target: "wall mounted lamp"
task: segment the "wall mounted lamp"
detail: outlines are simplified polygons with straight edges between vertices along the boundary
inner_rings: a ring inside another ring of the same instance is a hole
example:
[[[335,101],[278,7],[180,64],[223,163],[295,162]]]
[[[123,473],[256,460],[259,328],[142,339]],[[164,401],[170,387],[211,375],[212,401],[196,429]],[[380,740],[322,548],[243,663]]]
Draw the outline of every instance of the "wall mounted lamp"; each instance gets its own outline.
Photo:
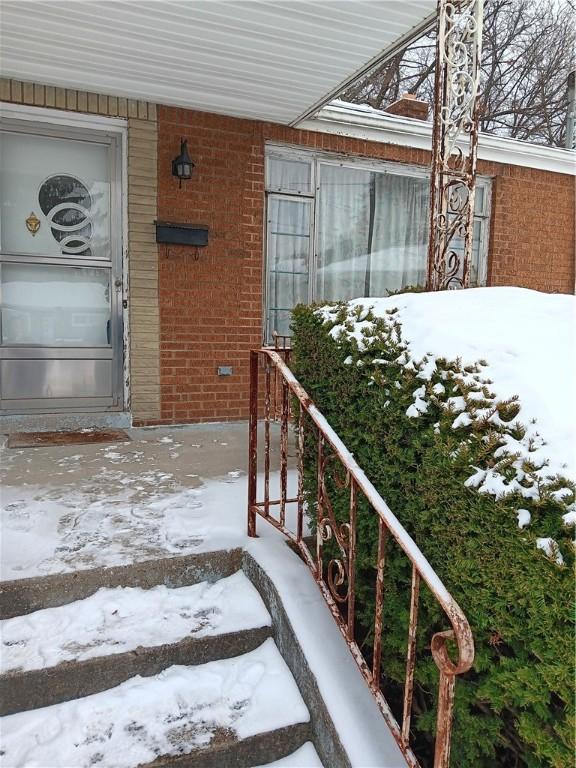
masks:
[[[191,179],[194,166],[194,164],[189,156],[186,139],[182,138],[181,141],[180,153],[172,162],[172,175],[179,179],[179,187],[181,188],[183,180]]]

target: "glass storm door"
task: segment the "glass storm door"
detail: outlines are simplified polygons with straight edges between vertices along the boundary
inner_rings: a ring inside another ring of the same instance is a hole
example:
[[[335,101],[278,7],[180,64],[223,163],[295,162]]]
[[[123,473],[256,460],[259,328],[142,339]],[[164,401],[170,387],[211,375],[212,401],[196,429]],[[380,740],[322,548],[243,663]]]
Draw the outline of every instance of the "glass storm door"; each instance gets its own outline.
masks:
[[[16,122],[0,134],[0,277],[1,304],[0,319],[0,404],[3,413],[116,410],[122,408],[123,337],[122,332],[122,282],[116,174],[116,142],[106,135],[37,132]]]

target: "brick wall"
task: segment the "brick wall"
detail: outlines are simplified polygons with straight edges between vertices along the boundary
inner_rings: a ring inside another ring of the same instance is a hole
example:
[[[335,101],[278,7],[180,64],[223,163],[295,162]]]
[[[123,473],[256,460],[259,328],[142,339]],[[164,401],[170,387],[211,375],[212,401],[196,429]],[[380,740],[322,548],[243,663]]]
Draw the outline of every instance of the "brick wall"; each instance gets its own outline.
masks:
[[[148,421],[160,418],[159,321],[158,292],[158,259],[154,223],[156,217],[157,187],[157,120],[155,104],[134,100],[1,78],[0,83],[0,101],[65,110],[126,119],[128,131],[127,153],[128,177],[128,244],[129,288],[130,364],[130,407],[136,423],[140,420]]]
[[[161,220],[205,224],[209,225],[209,246],[198,249],[159,245],[159,277],[160,293],[162,422],[209,421],[246,418],[248,383],[247,353],[261,343],[261,325],[263,194],[263,153],[261,127],[256,123],[162,107],[159,113],[158,182],[159,186],[158,215]],[[196,166],[192,180],[180,184],[171,174],[171,160],[178,154],[182,135],[188,138],[190,154]],[[233,377],[217,377],[217,365],[233,365]]]
[[[575,178],[571,176],[521,167],[501,166],[494,169],[496,173],[492,183],[492,216],[488,279],[490,285],[515,285],[548,292],[573,293],[575,278]]]
[[[426,151],[286,128],[281,126],[159,106],[158,211],[160,219],[209,225],[209,246],[199,249],[159,246],[159,270],[161,345],[161,419],[163,423],[247,418],[248,400],[248,351],[262,342],[262,301],[264,206],[264,143],[269,140],[425,166],[430,161]],[[574,177],[493,163],[480,163],[479,173],[493,176],[492,219],[489,260],[489,283],[512,284],[551,291],[572,292],[574,287]],[[178,154],[181,136],[188,138],[190,154],[196,164],[193,178],[180,188],[171,174],[171,159]],[[217,365],[232,365],[235,373],[229,378],[217,377]]]
[[[159,127],[158,172],[158,217],[162,220],[209,225],[209,246],[196,250],[189,247],[159,246],[160,323],[161,327],[161,423],[171,423],[245,419],[248,412],[248,352],[262,343],[262,304],[264,204],[264,142],[270,140],[297,143],[312,147],[425,164],[429,153],[415,149],[392,147],[311,132],[297,131],[277,125],[160,106],[158,114]],[[178,154],[181,137],[188,137],[190,154],[196,165],[193,179],[181,185],[171,174],[171,160]],[[218,365],[233,365],[233,377],[218,377]]]

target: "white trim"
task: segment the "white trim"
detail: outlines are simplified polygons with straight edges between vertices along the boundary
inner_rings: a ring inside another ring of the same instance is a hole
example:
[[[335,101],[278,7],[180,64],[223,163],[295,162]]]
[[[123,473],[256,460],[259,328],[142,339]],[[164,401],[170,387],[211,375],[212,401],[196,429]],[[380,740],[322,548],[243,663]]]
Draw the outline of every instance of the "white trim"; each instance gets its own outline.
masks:
[[[120,133],[126,130],[127,124],[127,119],[81,113],[65,110],[60,110],[36,106],[16,104],[5,102],[0,102],[0,116],[13,119],[32,120],[37,122],[57,124],[59,126],[77,127],[95,130],[106,130],[116,133]]]
[[[120,143],[121,159],[121,240],[122,286],[123,349],[124,353],[123,378],[123,393],[124,411],[131,413],[131,343],[129,279],[129,259],[128,236],[129,231],[128,216],[128,133],[127,126],[121,131]],[[126,299],[127,307],[123,307]]]
[[[315,118],[305,120],[298,125],[298,129],[350,137],[370,141],[427,150],[431,151],[432,131],[431,123],[406,117],[394,116],[366,107],[336,102],[322,109]],[[533,168],[571,175],[576,175],[576,152],[560,148],[537,145],[522,141],[480,133],[478,149],[478,159],[487,161]]]

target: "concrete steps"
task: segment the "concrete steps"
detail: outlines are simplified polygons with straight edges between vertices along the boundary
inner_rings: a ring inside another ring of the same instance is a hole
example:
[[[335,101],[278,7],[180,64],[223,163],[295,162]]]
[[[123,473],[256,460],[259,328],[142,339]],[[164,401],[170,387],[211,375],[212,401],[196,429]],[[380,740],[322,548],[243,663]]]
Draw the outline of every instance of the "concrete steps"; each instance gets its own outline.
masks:
[[[309,713],[294,680],[270,637],[255,650],[232,658],[195,666],[173,666],[152,677],[134,677],[117,686],[89,696],[69,700],[53,706],[6,716],[2,722],[4,766],[83,766],[104,765],[125,768],[145,765],[156,766],[249,766],[281,758],[300,748],[310,738]]]
[[[203,554],[158,558],[120,566],[92,568],[28,578],[0,582],[0,620],[30,613],[36,611],[65,604],[88,597],[101,588],[128,587],[150,588],[157,585],[177,587],[195,584],[205,580],[212,582],[237,572],[242,566],[243,554],[241,548]]]
[[[173,665],[199,664],[240,655],[254,649],[271,635],[271,619],[259,594],[242,572],[239,571],[212,584],[208,582],[172,589],[161,585],[146,590],[138,587],[101,588],[94,595],[67,604],[4,620],[2,624],[2,654],[0,658],[0,716],[43,707],[96,693],[115,686],[136,675],[152,676]]]
[[[107,766],[118,768],[185,766],[207,768],[251,768],[255,766],[343,767],[349,764],[336,735],[332,733],[323,702],[317,700],[295,638],[289,636],[279,602],[266,585],[266,576],[236,551],[208,556],[171,558],[166,562],[64,574],[53,577],[0,584],[4,619],[0,624],[3,647],[0,670],[0,697],[2,712],[3,768],[38,765],[48,768]]]

